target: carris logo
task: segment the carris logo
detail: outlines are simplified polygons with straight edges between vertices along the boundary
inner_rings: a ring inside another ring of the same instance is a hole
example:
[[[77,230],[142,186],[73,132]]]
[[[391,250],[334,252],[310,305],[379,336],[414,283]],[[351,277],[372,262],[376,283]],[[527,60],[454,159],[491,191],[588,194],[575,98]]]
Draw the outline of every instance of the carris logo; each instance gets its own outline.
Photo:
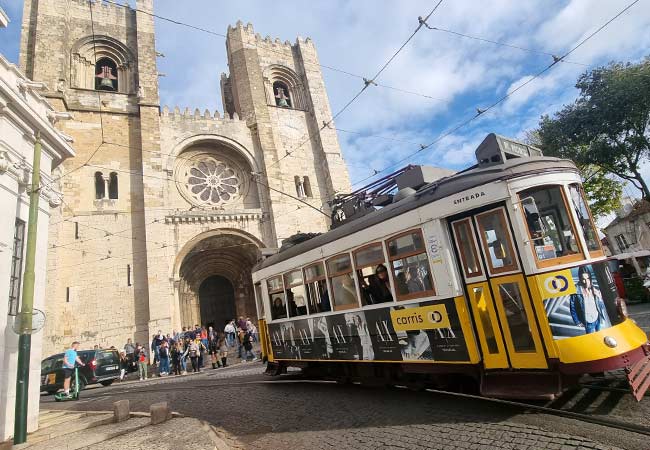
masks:
[[[487,195],[482,191],[478,191],[471,194],[461,197],[454,199],[454,205],[460,204],[464,202],[476,199]]]
[[[565,292],[569,286],[569,282],[565,276],[561,275],[554,275],[550,276],[544,280],[544,286],[547,292],[554,294]]]

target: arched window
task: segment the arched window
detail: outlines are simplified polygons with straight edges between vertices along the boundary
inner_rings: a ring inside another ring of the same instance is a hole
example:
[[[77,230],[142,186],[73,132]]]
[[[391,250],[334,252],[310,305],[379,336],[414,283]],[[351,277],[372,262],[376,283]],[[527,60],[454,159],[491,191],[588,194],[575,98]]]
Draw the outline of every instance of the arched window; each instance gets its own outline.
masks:
[[[94,176],[95,185],[96,199],[101,199],[105,198],[105,185],[102,172],[96,172]]]
[[[118,85],[117,66],[115,62],[109,58],[104,57],[104,58],[99,59],[95,65],[95,90],[118,91]]]
[[[310,181],[308,176],[304,176],[303,179],[303,186],[305,194],[307,197],[312,198],[313,196]]]
[[[306,196],[304,185],[302,180],[300,176],[295,176],[294,179],[296,189],[297,197],[302,198]]]
[[[288,87],[284,82],[280,81],[275,81],[273,84],[273,92],[276,106],[290,108],[292,108],[292,103],[290,91]]]
[[[112,172],[110,173],[109,182],[109,199],[118,199],[118,177],[116,172]]]

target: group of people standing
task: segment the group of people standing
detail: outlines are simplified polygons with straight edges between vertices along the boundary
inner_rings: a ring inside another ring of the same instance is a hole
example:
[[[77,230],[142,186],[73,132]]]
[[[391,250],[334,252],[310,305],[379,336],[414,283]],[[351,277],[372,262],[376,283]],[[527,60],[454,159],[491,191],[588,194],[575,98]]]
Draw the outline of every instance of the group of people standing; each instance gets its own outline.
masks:
[[[217,331],[211,326],[204,326],[184,327],[180,333],[176,331],[166,335],[160,330],[152,336],[150,348],[153,366],[158,368],[158,376],[175,375],[183,375],[189,372],[198,372],[205,367],[209,357],[213,369],[227,366],[227,359],[230,349],[236,347],[239,356],[244,362],[257,360],[253,352],[253,344],[257,339],[257,329],[250,319],[240,317],[238,321],[234,319],[227,321],[223,331]],[[137,365],[140,380],[148,378],[148,369],[147,365],[149,358],[146,348],[138,343],[134,345],[129,338],[120,355],[121,373],[120,380],[124,379],[131,365]]]

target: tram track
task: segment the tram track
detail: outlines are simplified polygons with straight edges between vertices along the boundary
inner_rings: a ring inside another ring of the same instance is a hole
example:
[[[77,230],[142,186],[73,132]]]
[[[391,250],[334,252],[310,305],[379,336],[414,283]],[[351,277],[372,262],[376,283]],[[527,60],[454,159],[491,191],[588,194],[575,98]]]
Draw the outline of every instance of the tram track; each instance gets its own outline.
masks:
[[[486,397],[473,394],[434,389],[424,389],[425,392],[503,406],[520,409],[525,413],[535,413],[546,414],[580,421],[614,429],[622,430],[639,434],[650,437],[650,426],[644,426],[622,420],[607,418],[597,415],[582,413],[554,407],[547,405],[541,405],[524,401],[509,400]],[[223,380],[184,386],[174,383],[160,384],[142,388],[137,386],[120,390],[114,390],[110,392],[110,396],[166,392],[174,391],[175,392],[214,388],[224,389],[255,385],[317,384],[338,384],[336,380],[294,378],[296,375],[290,375],[285,378],[268,380],[259,380],[236,382],[223,382]],[[621,388],[586,383],[579,386],[585,389],[591,389],[629,393],[629,391]],[[88,391],[83,393],[82,398],[106,398],[106,391],[96,393]],[[394,387],[404,389],[414,389],[407,385],[395,385]],[[358,385],[367,386],[362,383],[352,383]]]

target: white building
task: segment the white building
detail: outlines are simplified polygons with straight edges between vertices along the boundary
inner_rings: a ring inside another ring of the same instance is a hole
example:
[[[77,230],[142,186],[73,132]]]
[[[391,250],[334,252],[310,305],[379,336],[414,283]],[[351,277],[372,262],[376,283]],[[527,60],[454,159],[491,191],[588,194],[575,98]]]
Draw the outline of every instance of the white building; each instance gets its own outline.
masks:
[[[30,82],[17,68],[0,55],[0,212],[0,305],[0,443],[13,437],[16,384],[18,336],[13,330],[13,324],[21,299],[29,206],[29,191],[36,133],[40,133],[42,145],[41,172],[41,198],[39,204],[38,232],[35,269],[36,273],[34,307],[44,311],[46,278],[46,256],[48,249],[48,229],[50,208],[60,202],[60,196],[47,187],[52,183],[51,171],[65,159],[75,155],[66,137],[57,131],[53,124],[57,116],[53,108],[38,92],[39,84]],[[30,365],[28,432],[34,431],[38,425],[42,331],[33,335]],[[0,19],[7,18],[0,8]]]

